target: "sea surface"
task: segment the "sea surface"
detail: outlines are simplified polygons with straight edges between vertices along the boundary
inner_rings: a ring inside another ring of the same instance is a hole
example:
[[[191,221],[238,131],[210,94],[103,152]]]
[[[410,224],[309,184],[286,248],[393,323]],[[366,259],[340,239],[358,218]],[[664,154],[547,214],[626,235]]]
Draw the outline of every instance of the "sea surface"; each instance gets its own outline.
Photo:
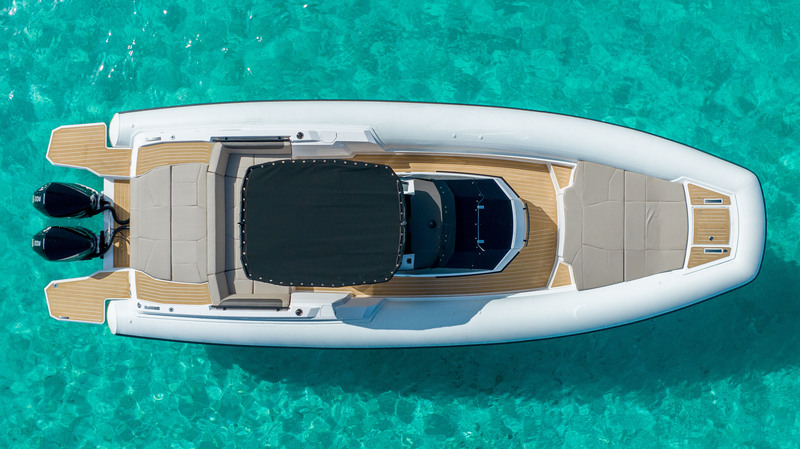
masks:
[[[74,448],[358,447],[507,448],[797,448],[800,444],[800,235],[800,1],[506,1],[502,0],[180,1],[1,0],[0,5],[0,259],[0,447]],[[43,291],[49,280],[88,275],[101,267],[97,261],[68,264],[46,263],[30,250],[30,236],[57,220],[47,220],[30,206],[31,192],[49,180],[80,182],[101,190],[101,181],[87,172],[54,167],[44,158],[51,130],[59,125],[108,121],[116,111],[193,103],[280,99],[347,99],[446,102],[515,107],[569,114],[631,127],[681,142],[752,169],[761,179],[768,212],[768,237],[762,271],[753,283],[685,310],[620,328],[552,340],[474,347],[394,350],[322,350],[224,347],[116,337],[104,326],[59,322],[49,317]]]

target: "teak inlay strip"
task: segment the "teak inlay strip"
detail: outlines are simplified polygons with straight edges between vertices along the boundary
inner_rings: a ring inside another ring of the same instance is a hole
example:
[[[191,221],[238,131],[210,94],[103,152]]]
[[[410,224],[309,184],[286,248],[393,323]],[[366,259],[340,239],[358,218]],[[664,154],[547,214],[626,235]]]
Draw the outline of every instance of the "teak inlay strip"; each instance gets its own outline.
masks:
[[[135,277],[138,298],[144,300],[153,302],[170,304],[199,305],[211,304],[210,294],[207,283],[195,284],[166,281],[152,278],[144,273],[137,271]]]
[[[60,127],[52,132],[47,154],[47,158],[55,165],[85,168],[101,176],[113,176],[126,177],[130,175],[131,159],[131,149],[125,148],[107,148],[106,143],[106,127],[105,123]]]
[[[114,182],[114,209],[118,219],[122,221],[126,220],[130,218],[130,182],[127,180]],[[130,253],[129,230],[120,231],[114,241],[113,248],[114,267],[130,267]]]
[[[552,165],[552,169],[554,173],[557,180],[559,189],[563,189],[567,188],[570,184],[570,180],[572,173],[573,169],[572,167],[556,165]]]
[[[556,271],[551,287],[555,288],[556,287],[568,286],[573,284],[568,265],[560,262],[557,267]]]
[[[88,278],[73,280],[67,280],[54,282],[45,289],[46,296],[51,316],[57,319],[102,324],[105,320],[105,303],[108,298],[130,298],[129,276],[127,271],[97,273]]]
[[[167,142],[139,147],[137,154],[137,167],[136,171],[137,175],[141,175],[152,169],[160,166],[181,164],[188,163],[209,163],[210,156],[213,145],[211,142]]]

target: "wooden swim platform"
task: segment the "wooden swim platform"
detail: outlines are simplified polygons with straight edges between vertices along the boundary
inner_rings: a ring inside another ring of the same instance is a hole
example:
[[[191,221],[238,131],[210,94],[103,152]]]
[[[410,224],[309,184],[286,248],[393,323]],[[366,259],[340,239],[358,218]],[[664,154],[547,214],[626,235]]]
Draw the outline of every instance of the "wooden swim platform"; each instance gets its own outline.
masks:
[[[126,177],[130,175],[132,149],[128,148],[110,148],[106,146],[107,135],[105,122],[92,124],[59,127],[52,132],[47,154],[47,159],[55,165],[81,168],[85,168],[100,176],[117,177]]]
[[[114,272],[101,272],[85,278],[55,281],[46,287],[45,292],[49,310],[51,316],[59,320],[84,322],[102,324],[105,320],[105,304],[107,299],[126,299],[131,297],[128,271],[116,271]]]

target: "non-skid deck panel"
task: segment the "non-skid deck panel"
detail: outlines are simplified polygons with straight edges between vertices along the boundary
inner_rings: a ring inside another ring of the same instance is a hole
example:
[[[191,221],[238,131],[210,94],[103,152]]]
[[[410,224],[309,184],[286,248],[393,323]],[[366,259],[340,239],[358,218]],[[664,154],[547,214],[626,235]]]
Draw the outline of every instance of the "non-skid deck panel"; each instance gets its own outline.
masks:
[[[387,164],[397,172],[450,172],[476,174],[502,177],[527,205],[529,212],[528,244],[501,273],[443,278],[418,278],[396,277],[385,283],[337,289],[323,288],[306,288],[297,290],[313,290],[317,291],[346,290],[360,296],[411,296],[485,294],[546,288],[556,260],[557,228],[557,212],[555,188],[550,172],[545,164],[462,156],[434,156],[413,154],[388,154],[384,155],[360,155],[355,158],[359,161]]]
[[[114,181],[114,209],[118,219],[122,221],[126,220],[130,218],[130,182],[127,180]],[[130,253],[129,230],[124,230],[119,232],[113,243],[113,253],[114,267],[130,267]]]
[[[194,284],[166,281],[153,278],[144,273],[136,271],[135,278],[137,294],[138,299],[160,303],[171,304],[194,305],[211,305],[211,299],[207,283]]]
[[[728,208],[695,208],[693,211],[693,223],[694,227],[693,244],[728,244],[730,231],[730,216]]]
[[[714,253],[705,253],[705,247],[692,247],[690,253],[689,262],[688,260],[687,268],[693,268],[700,265],[728,257],[730,254],[730,247],[714,247],[713,250],[722,250],[722,252]]]
[[[716,205],[730,205],[731,203],[729,196],[692,184],[688,184],[688,188],[691,204],[697,206],[718,204]],[[709,199],[709,203],[705,202]]]
[[[559,287],[568,286],[573,284],[568,265],[562,262],[560,262],[557,267],[551,286],[552,288]]]
[[[87,322],[99,324],[105,322],[105,303],[108,298],[130,298],[129,276],[127,271],[97,273],[90,277],[83,279],[69,280],[54,282],[45,289],[46,296],[51,316],[60,320]]]
[[[105,123],[95,124],[60,127],[52,132],[47,154],[48,159],[55,165],[60,165],[86,168],[102,176],[129,176],[131,164],[131,149],[123,148],[106,148],[106,127]]]
[[[573,168],[568,166],[552,165],[552,169],[556,177],[559,189],[566,189],[570,184],[571,177]]]
[[[136,171],[137,175],[141,175],[156,167],[168,165],[173,165],[189,163],[209,163],[210,156],[213,144],[209,142],[167,142],[139,147],[137,154],[137,166]]]

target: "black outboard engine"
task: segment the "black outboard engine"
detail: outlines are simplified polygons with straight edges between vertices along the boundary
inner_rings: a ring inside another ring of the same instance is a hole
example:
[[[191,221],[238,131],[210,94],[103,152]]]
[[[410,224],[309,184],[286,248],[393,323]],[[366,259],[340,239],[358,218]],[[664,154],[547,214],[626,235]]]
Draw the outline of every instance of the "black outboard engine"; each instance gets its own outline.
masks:
[[[126,226],[117,227],[106,240],[104,231],[98,235],[82,227],[73,227],[51,226],[36,234],[32,240],[32,249],[48,261],[65,261],[86,260],[103,256],[110,248],[113,240],[119,232],[130,228]],[[120,221],[117,217],[112,204],[95,190],[79,184],[52,182],[43,186],[34,193],[32,202],[35,207],[47,216],[58,218],[77,218],[90,217],[109,209],[114,220],[124,226],[129,220]]]
[[[79,184],[52,182],[44,185],[33,194],[33,206],[46,215],[57,218],[69,217],[74,218],[89,217],[97,214],[105,210],[105,205],[101,195],[96,191],[88,187]]]
[[[108,248],[105,242],[101,241],[101,237],[82,227],[71,227],[51,226],[35,235],[32,240],[32,249],[44,258],[50,261],[66,261],[87,260],[100,256],[106,252]]]
[[[88,187],[78,184],[70,183],[50,182],[38,189],[33,195],[32,201],[35,208],[48,216],[56,218],[77,218],[90,217],[105,211],[110,211],[113,219],[120,224],[128,224],[129,220],[120,220],[117,216],[112,203],[105,199],[103,195]]]

